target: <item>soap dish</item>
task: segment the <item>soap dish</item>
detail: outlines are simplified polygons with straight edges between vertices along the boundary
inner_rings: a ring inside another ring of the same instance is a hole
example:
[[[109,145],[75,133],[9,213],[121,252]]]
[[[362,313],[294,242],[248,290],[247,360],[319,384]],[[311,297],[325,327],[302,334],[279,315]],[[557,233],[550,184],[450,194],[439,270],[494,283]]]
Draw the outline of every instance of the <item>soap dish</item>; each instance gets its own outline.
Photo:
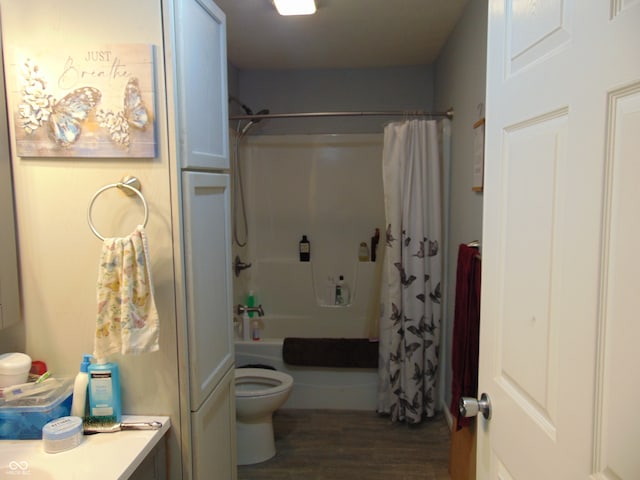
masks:
[[[74,448],[82,442],[83,436],[83,423],[81,417],[69,416],[56,419],[45,424],[42,430],[42,435],[44,450],[47,453],[57,453]]]

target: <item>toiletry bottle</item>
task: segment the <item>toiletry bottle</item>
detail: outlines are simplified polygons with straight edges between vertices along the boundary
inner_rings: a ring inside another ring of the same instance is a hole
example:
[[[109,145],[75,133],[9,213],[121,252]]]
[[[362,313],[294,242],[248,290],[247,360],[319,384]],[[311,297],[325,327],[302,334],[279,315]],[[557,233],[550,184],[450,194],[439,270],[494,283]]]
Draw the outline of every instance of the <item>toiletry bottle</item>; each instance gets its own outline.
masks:
[[[92,364],[88,366],[89,388],[89,415],[93,417],[102,417],[109,421],[120,422],[122,413],[121,410],[120,379],[119,368],[116,363],[111,362],[109,363],[102,363]]]
[[[251,321],[249,315],[247,311],[244,311],[243,314],[242,329],[243,341],[249,341],[251,337],[250,328]]]
[[[341,305],[345,305],[345,306],[350,304],[350,290],[348,285],[342,276],[340,278],[342,283],[341,287],[341,291],[342,301]]]
[[[84,354],[83,359],[80,365],[80,370],[76,376],[74,382],[71,412],[71,416],[74,416],[82,418],[86,416],[87,395],[88,387],[88,368],[90,365],[92,356],[88,354]]]
[[[261,340],[260,335],[260,323],[258,319],[254,319],[251,323],[251,330],[252,340],[257,341]]]
[[[250,289],[247,299],[247,307],[255,307],[255,299],[254,292]],[[250,311],[249,314],[249,318],[253,318],[254,314],[254,312]]]
[[[335,305],[344,305],[343,290],[344,282],[344,278],[341,274],[338,280],[335,285]]]
[[[379,242],[380,232],[378,228],[376,228],[373,237],[371,237],[371,249],[370,253],[372,262],[375,262],[377,257],[377,247]]]
[[[306,235],[303,235],[301,240],[299,243],[299,257],[301,262],[306,262],[310,261],[310,243]]]
[[[359,247],[358,258],[360,262],[367,262],[369,259],[369,250],[367,246],[366,242],[361,242]]]
[[[328,276],[327,280],[326,291],[326,304],[328,305],[335,304],[335,282],[333,277],[332,276]]]

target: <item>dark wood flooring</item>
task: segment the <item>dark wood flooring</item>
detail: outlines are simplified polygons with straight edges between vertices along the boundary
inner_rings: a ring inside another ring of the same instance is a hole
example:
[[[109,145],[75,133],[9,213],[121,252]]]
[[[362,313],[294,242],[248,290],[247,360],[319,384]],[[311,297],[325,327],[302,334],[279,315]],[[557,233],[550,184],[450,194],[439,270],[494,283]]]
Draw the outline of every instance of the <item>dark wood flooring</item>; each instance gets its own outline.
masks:
[[[277,453],[275,457],[259,464],[238,467],[238,480],[449,480],[448,467],[450,432],[445,419],[441,414],[417,426],[395,423],[372,412],[323,410],[278,410],[274,416],[274,428]]]

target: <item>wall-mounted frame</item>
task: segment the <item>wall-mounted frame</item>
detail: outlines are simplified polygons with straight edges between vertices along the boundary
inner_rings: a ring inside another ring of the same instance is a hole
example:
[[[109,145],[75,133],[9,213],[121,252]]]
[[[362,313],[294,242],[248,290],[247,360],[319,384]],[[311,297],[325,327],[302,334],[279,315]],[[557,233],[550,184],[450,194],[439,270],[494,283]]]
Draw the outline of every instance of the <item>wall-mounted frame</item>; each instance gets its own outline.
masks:
[[[484,117],[473,124],[474,133],[473,156],[473,176],[472,191],[477,192],[483,192],[484,172],[484,157],[485,123],[485,119]]]
[[[152,158],[156,155],[154,99],[153,45],[139,44],[91,45],[82,47],[66,44],[62,46],[24,47],[13,48],[8,62],[8,95],[17,155],[21,157],[127,157]]]

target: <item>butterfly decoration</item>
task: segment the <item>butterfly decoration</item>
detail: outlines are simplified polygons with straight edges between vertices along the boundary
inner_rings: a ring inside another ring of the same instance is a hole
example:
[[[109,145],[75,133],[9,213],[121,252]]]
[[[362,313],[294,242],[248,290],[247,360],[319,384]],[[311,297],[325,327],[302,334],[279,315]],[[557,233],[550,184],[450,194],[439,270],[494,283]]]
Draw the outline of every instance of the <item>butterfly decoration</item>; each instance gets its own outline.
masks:
[[[110,134],[112,141],[126,148],[130,146],[130,126],[144,131],[151,121],[149,112],[142,99],[140,91],[138,79],[134,77],[130,77],[125,87],[124,92],[123,110],[116,112],[102,109],[97,112],[97,116],[100,126],[108,130]]]
[[[124,115],[130,125],[141,130],[144,130],[150,122],[150,115],[142,99],[139,86],[138,79],[132,76],[125,87],[124,100]]]
[[[46,91],[46,82],[38,67],[29,60],[24,63],[21,74],[23,78],[22,101],[18,107],[20,122],[21,127],[30,135],[43,125],[47,125],[49,137],[58,145],[67,147],[76,142],[81,133],[81,122],[85,121],[91,112],[101,100],[102,94],[98,89],[86,86],[75,89],[58,101]]]
[[[90,112],[100,101],[102,94],[98,89],[91,87],[81,87],[64,96],[61,100],[54,104],[48,122],[48,129],[49,137],[59,145],[63,147],[67,147],[76,142],[81,133],[81,122],[87,119]]]

